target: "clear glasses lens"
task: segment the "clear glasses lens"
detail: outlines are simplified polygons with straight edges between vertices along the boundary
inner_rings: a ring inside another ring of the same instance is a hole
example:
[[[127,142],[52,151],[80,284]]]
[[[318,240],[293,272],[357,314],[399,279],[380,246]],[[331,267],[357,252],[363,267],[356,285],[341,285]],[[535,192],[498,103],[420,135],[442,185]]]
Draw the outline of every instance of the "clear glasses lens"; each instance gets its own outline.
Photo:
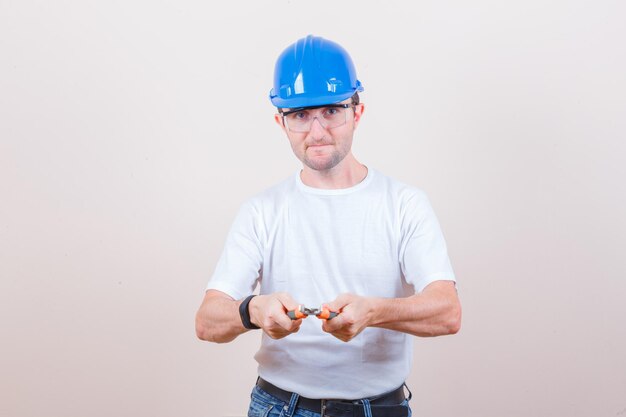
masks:
[[[346,123],[348,110],[347,108],[339,107],[322,107],[324,108],[310,109],[305,109],[295,112],[287,114],[284,116],[288,129],[293,132],[306,132],[310,131],[313,122],[316,118],[322,126],[327,129],[338,127]]]

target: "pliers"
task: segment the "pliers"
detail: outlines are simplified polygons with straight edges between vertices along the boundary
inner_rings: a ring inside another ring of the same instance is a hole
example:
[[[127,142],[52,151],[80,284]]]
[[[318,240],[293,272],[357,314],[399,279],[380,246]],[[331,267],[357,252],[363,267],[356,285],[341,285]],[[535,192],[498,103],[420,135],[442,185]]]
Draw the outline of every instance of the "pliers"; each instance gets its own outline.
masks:
[[[288,315],[292,320],[296,320],[301,318],[305,318],[310,315],[315,315],[317,318],[322,319],[330,320],[335,317],[340,313],[334,312],[325,307],[315,308],[309,308],[302,305],[299,305],[297,309],[295,310],[288,311]]]

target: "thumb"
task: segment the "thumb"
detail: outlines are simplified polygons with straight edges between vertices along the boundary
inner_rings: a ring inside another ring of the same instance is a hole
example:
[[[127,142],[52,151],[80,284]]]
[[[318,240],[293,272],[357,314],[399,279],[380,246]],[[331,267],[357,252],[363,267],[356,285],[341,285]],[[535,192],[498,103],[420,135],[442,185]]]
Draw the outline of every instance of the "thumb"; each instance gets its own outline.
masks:
[[[350,294],[341,294],[334,300],[328,303],[322,305],[325,307],[334,312],[340,312],[344,307],[350,303],[351,299],[352,298]]]
[[[281,293],[277,295],[278,299],[287,311],[289,311],[294,310],[298,308],[298,303],[294,300],[290,294],[286,293]]]

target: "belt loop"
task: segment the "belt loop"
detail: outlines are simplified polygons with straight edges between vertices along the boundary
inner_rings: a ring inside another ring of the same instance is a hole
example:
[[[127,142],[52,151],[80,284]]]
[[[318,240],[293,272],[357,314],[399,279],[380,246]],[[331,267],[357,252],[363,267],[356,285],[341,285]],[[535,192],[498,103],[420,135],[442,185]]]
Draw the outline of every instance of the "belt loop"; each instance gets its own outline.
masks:
[[[412,399],[412,393],[405,381],[405,383],[403,384],[407,391],[408,391],[409,395],[406,399],[409,401]]]
[[[365,417],[373,417],[369,399],[364,399],[360,400],[362,401],[364,407]]]
[[[287,409],[286,410],[284,417],[292,417],[295,412],[296,406],[299,399],[299,395],[296,392],[292,393],[290,401],[288,406],[284,407]]]

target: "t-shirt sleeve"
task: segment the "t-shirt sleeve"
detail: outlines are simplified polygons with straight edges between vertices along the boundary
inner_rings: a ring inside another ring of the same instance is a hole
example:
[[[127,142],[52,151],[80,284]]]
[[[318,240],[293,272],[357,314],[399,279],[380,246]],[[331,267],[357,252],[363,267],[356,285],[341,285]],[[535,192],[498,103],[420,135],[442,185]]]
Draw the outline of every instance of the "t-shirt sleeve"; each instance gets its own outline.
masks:
[[[207,290],[212,289],[221,291],[236,299],[241,299],[253,292],[259,280],[262,268],[263,247],[261,243],[261,222],[259,212],[251,202],[246,202],[239,210],[228,234],[225,245],[214,272],[207,286]]]
[[[401,235],[400,260],[402,272],[407,282],[413,285],[416,292],[420,292],[429,284],[438,280],[448,280],[457,282],[448,256],[446,244],[438,220],[426,195],[420,191],[415,191],[401,208]]]

